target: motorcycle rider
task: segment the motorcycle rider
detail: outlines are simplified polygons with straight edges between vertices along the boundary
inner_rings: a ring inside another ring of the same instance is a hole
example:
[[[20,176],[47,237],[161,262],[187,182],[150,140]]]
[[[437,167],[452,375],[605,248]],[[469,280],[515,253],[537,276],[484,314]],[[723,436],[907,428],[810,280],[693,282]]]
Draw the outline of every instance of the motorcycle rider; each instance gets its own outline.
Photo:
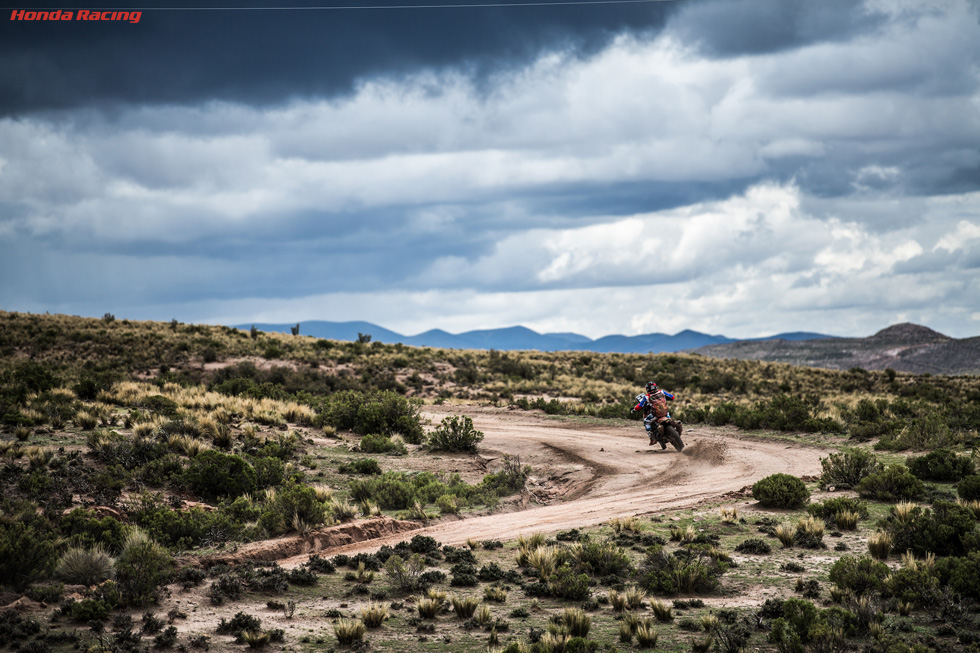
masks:
[[[649,446],[658,441],[656,420],[668,415],[667,401],[674,401],[674,395],[659,388],[656,383],[651,381],[646,384],[645,391],[636,397],[637,403],[630,412],[633,413],[642,410],[644,414],[644,424],[649,437]],[[668,448],[666,442],[660,442],[662,449]]]

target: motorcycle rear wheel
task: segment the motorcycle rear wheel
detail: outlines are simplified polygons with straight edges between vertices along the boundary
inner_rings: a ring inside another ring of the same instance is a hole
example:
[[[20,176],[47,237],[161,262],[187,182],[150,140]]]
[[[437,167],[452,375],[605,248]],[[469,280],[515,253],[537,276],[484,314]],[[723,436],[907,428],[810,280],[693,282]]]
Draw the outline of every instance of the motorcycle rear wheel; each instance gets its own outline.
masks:
[[[674,427],[670,425],[665,425],[663,430],[665,439],[679,452],[683,450],[684,446],[680,436]]]

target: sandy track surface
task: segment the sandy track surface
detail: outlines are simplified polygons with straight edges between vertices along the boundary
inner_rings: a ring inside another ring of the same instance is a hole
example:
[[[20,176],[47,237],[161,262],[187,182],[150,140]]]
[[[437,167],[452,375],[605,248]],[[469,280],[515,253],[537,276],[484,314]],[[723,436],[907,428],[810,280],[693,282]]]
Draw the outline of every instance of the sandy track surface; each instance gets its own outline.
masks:
[[[819,459],[827,451],[782,442],[741,437],[736,430],[701,426],[684,430],[685,452],[648,446],[642,425],[552,419],[537,413],[486,407],[430,406],[425,415],[435,423],[448,414],[464,412],[473,419],[475,427],[486,434],[479,451],[491,470],[499,469],[499,461],[505,454],[518,457],[533,469],[523,509],[443,521],[405,533],[397,533],[323,550],[323,555],[375,550],[383,544],[394,544],[416,534],[430,535],[444,544],[462,545],[466,540],[511,539],[522,533],[549,532],[598,524],[614,518],[691,507],[741,489],[770,474],[780,472],[801,476],[820,473]],[[305,554],[282,562],[305,562]]]

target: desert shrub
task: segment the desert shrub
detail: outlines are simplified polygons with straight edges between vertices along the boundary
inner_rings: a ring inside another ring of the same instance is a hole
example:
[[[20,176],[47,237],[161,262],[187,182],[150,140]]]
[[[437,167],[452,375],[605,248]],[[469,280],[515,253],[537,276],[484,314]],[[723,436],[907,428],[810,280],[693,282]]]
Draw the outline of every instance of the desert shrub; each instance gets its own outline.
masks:
[[[460,563],[452,566],[451,571],[452,577],[449,585],[455,587],[475,587],[478,583],[476,568],[472,565],[464,563]]]
[[[26,588],[35,578],[46,576],[54,567],[57,561],[57,532],[46,518],[37,512],[37,507],[32,503],[6,503],[0,504],[0,519],[0,584],[11,586],[16,589]]]
[[[967,501],[971,501],[980,500],[980,475],[968,475],[960,481],[957,486],[957,493],[959,497]]]
[[[424,435],[419,412],[419,403],[389,391],[367,393],[351,390],[334,393],[319,408],[318,426],[329,424],[341,429],[348,429],[360,434],[377,433],[384,435],[401,434],[408,443],[420,444]]]
[[[62,517],[59,523],[60,532],[73,546],[77,546],[90,548],[98,544],[102,545],[110,552],[120,552],[124,539],[124,526],[120,521],[111,516],[99,517],[95,511],[80,508],[76,508]]]
[[[25,595],[29,598],[35,601],[46,603],[56,604],[60,601],[64,594],[64,583],[57,583],[49,585],[33,585],[26,590]]]
[[[836,608],[821,610],[808,601],[797,599],[787,599],[782,606],[782,614],[773,621],[768,641],[775,644],[779,653],[804,653],[804,651],[824,651],[843,650],[845,642],[844,637],[853,630],[853,615]]]
[[[613,575],[623,575],[630,571],[632,564],[629,556],[623,549],[612,542],[597,540],[587,537],[571,547],[571,554],[575,561],[578,571],[601,577]]]
[[[32,618],[23,617],[12,609],[5,609],[0,615],[0,647],[5,647],[15,643],[20,644],[41,631],[41,626],[38,621]]]
[[[505,496],[523,490],[531,471],[530,466],[520,464],[520,459],[505,454],[503,458],[503,468],[499,471],[485,475],[480,484],[481,487],[486,489],[498,496]]]
[[[886,560],[890,554],[892,549],[892,539],[890,534],[886,531],[879,531],[870,535],[868,541],[868,550],[872,557],[879,560]]]
[[[314,488],[298,482],[289,482],[278,489],[273,500],[266,504],[259,519],[260,525],[270,533],[277,534],[288,531],[297,519],[310,526],[315,526],[323,523],[325,516],[325,509]]]
[[[881,501],[896,501],[902,499],[913,499],[922,495],[924,491],[924,486],[920,480],[911,474],[904,465],[894,464],[888,466],[882,470],[869,475],[860,482],[857,489],[861,496]]]
[[[823,543],[824,527],[823,522],[810,516],[806,518],[801,518],[797,523],[793,535],[794,544],[806,548],[826,548]]]
[[[583,573],[577,573],[570,565],[564,564],[555,569],[554,573],[548,578],[548,588],[554,597],[578,601],[582,601],[588,598],[591,592],[590,587],[590,577]]]
[[[844,555],[830,568],[829,579],[841,589],[849,589],[856,595],[860,596],[883,591],[885,580],[890,572],[888,566],[882,562],[869,557],[855,558],[854,556]]]
[[[425,589],[427,585],[422,578],[425,568],[424,559],[417,553],[405,560],[397,555],[391,555],[384,564],[384,570],[390,581],[397,589],[407,593],[417,592]]]
[[[234,498],[246,493],[254,492],[257,487],[257,479],[255,471],[244,459],[237,455],[224,453],[211,449],[200,453],[191,460],[184,474],[185,481],[192,491],[200,496],[210,500],[226,497]]]
[[[955,482],[975,473],[975,467],[971,459],[965,456],[959,456],[954,452],[948,449],[940,449],[918,457],[910,457],[906,460],[906,464],[912,474],[921,480],[943,482]]]
[[[711,630],[711,635],[715,639],[717,650],[721,653],[739,653],[745,649],[752,633],[752,624],[746,619],[736,619],[728,621],[723,620],[716,627]]]
[[[336,570],[336,566],[330,559],[323,558],[316,554],[310,554],[308,560],[305,564],[310,570],[319,573],[334,573]]]
[[[718,561],[702,551],[689,552],[683,549],[671,554],[666,553],[662,547],[652,547],[647,552],[640,571],[641,575],[640,585],[650,593],[672,595],[683,593],[701,594],[715,591],[720,585],[719,576],[729,569],[726,563]]]
[[[980,551],[970,551],[967,555],[959,557],[951,556],[937,559],[931,572],[941,586],[947,586],[961,596],[965,598],[976,600],[980,599]]]
[[[173,574],[173,558],[164,548],[151,539],[138,533],[134,533],[128,538],[116,563],[116,578],[124,603],[133,606],[142,606],[156,601],[160,585],[169,581]]]
[[[241,527],[227,510],[209,511],[197,506],[186,510],[176,510],[165,503],[162,497],[144,493],[135,501],[130,504],[130,517],[135,524],[146,531],[152,538],[164,545],[179,550],[207,544],[223,542],[238,536],[241,531]]]
[[[290,570],[287,573],[288,582],[293,585],[308,587],[317,585],[318,579],[317,575],[307,567],[298,567]]]
[[[75,547],[70,548],[62,554],[56,569],[57,575],[70,584],[95,585],[113,577],[114,561],[110,554],[101,546],[97,545],[90,549]]]
[[[826,432],[843,432],[844,425],[834,420],[816,417],[815,412],[817,405],[798,396],[779,395],[758,402],[752,407],[724,404],[706,417],[709,423],[716,424],[733,423],[740,428],[749,429],[760,429],[764,428],[785,431]]]
[[[932,510],[918,506],[911,507],[901,520],[895,514],[888,518],[885,525],[892,538],[894,550],[901,552],[908,551],[917,556],[922,557],[929,553],[941,556],[962,555],[975,544],[977,533],[977,525],[971,511],[967,508],[953,503],[940,501],[934,504]]]
[[[245,584],[242,579],[234,575],[228,574],[222,574],[215,579],[207,589],[207,594],[212,605],[221,605],[230,600],[232,601],[237,600],[242,596],[245,590]]]
[[[461,451],[475,453],[479,442],[483,439],[484,434],[474,428],[471,418],[467,416],[453,415],[444,418],[438,427],[429,433],[426,442],[427,446],[434,450]]]
[[[480,602],[479,598],[472,596],[466,596],[454,595],[451,599],[451,603],[453,607],[453,611],[460,620],[465,620],[470,619],[478,606]]]
[[[799,508],[804,506],[809,500],[810,495],[804,483],[798,478],[788,474],[778,473],[766,477],[756,482],[752,488],[752,496],[765,507],[774,508]]]
[[[171,648],[177,643],[178,633],[176,626],[168,626],[165,630],[154,638],[154,648]]]
[[[223,618],[220,621],[216,629],[216,633],[231,635],[238,640],[243,632],[255,632],[261,630],[261,619],[240,611],[234,615],[230,622]]]
[[[100,599],[89,598],[78,600],[70,600],[63,605],[61,609],[62,614],[72,621],[80,623],[103,622],[108,619],[109,613],[114,606]]]
[[[917,414],[908,421],[906,427],[896,433],[884,435],[875,446],[876,449],[897,450],[934,450],[954,447],[962,441],[962,436],[952,431],[943,415],[937,411],[933,411],[923,414]]]
[[[940,584],[932,567],[921,564],[913,564],[904,566],[892,572],[886,580],[885,586],[887,594],[901,602],[906,602],[919,607],[924,607],[934,601],[935,594]],[[980,583],[980,577],[973,580]]]
[[[872,453],[862,449],[845,449],[845,450],[831,454],[826,458],[821,458],[822,473],[819,482],[821,488],[826,489],[832,486],[838,489],[849,489],[857,487],[863,478],[882,469],[882,465]]]
[[[380,475],[382,471],[377,461],[372,458],[359,458],[340,465],[338,471],[345,474],[350,474],[354,473],[364,475]]]
[[[477,560],[471,549],[466,548],[456,547],[448,545],[442,548],[446,561],[451,564],[465,563],[473,565],[477,564]]]
[[[366,625],[360,620],[345,618],[340,618],[333,626],[334,633],[340,646],[345,647],[352,646],[362,641],[367,629]]]
[[[816,503],[812,503],[807,506],[807,512],[815,517],[829,521],[833,521],[838,513],[845,512],[849,512],[856,513],[863,518],[867,518],[869,514],[866,504],[858,498],[848,497],[835,497]]]
[[[285,463],[279,458],[271,456],[249,456],[248,460],[255,472],[255,484],[257,489],[264,489],[268,487],[277,486],[283,481],[285,470]]]
[[[735,548],[735,552],[757,554],[770,554],[772,550],[769,544],[763,540],[756,538],[750,538],[738,544]]]
[[[403,443],[398,440],[394,440],[388,436],[379,434],[368,434],[363,436],[360,443],[360,452],[369,453],[395,455],[407,455],[407,449]]]
[[[791,598],[782,603],[782,615],[773,621],[768,639],[769,642],[775,644],[780,653],[804,653],[804,645],[809,643],[811,638],[810,634],[818,622],[819,609],[809,601]]]

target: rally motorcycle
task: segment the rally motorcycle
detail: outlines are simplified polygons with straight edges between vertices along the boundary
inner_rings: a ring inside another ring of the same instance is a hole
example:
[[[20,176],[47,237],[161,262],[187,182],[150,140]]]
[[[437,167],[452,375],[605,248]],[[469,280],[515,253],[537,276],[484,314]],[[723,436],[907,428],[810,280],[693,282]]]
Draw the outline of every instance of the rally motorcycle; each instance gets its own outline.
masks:
[[[658,417],[651,411],[644,418],[645,425],[650,421],[649,435],[655,439],[664,449],[669,443],[679,452],[683,450],[684,446],[681,436],[683,429],[683,425],[680,421],[675,419],[667,412],[664,416]],[[639,404],[641,399],[645,395],[641,394],[636,397],[635,402]]]

